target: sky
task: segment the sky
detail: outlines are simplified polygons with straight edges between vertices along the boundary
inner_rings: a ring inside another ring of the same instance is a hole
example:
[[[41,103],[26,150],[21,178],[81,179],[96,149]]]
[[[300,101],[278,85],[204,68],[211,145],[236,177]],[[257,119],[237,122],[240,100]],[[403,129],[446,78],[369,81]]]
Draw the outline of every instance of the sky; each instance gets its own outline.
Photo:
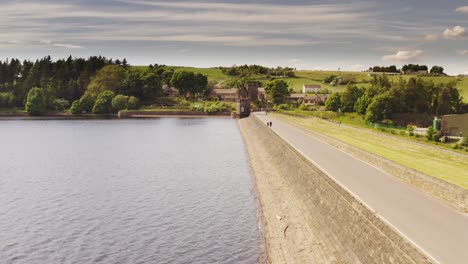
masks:
[[[111,58],[126,58],[131,65],[159,64],[202,67],[227,66],[245,64],[259,64],[270,67],[289,66],[302,70],[344,70],[361,71],[375,65],[396,65],[400,67],[407,63],[443,66],[449,74],[468,74],[468,2],[464,0],[412,0],[338,1],[272,0],[268,1],[150,0],[0,0],[0,61],[8,58],[35,59],[50,55],[55,59],[69,57],[86,57],[94,55],[101,55]]]

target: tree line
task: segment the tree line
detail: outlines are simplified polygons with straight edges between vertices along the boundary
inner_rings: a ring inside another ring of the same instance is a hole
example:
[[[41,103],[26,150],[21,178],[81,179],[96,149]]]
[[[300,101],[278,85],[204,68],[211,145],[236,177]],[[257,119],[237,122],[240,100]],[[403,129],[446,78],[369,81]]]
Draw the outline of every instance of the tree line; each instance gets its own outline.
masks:
[[[177,88],[180,95],[196,97],[207,90],[208,80],[206,76],[186,71],[177,71],[164,65],[153,64],[148,67],[131,67],[125,59],[113,61],[104,57],[91,57],[87,59],[74,59],[70,58],[53,62],[49,56],[35,62],[25,61],[21,63],[15,59],[0,63],[1,67],[0,84],[0,108],[23,107],[31,114],[35,115],[50,111],[70,110],[73,114],[86,113],[111,113],[125,109],[134,109],[141,105],[152,104],[156,98],[163,95],[163,84],[171,85]]]
[[[241,65],[239,66],[235,65],[231,67],[218,67],[221,69],[222,73],[226,75],[233,76],[246,77],[252,75],[263,75],[276,76],[295,77],[295,73],[293,68],[286,67],[282,67],[270,68],[258,65]]]
[[[426,81],[421,78],[412,78],[405,80],[402,78],[396,81],[392,82],[385,76],[375,76],[370,87],[359,87],[349,84],[342,93],[335,93],[330,96],[326,102],[326,110],[346,112],[356,112],[366,117],[366,120],[373,122],[379,122],[391,118],[393,113],[424,113],[438,115],[461,113],[467,112],[468,105],[463,103],[463,99],[456,87],[456,83],[452,82],[443,84],[436,84],[431,81]]]
[[[61,59],[54,62],[49,55],[41,59],[34,61],[25,60],[21,62],[17,59],[13,59],[4,61],[0,61],[0,99],[0,107],[25,107],[27,93],[34,87],[42,88],[46,105],[52,108],[54,99],[62,99],[70,102],[80,98],[84,93],[93,76],[106,65],[113,65],[115,62],[104,57],[98,56],[90,57],[86,59],[80,58],[75,59],[70,56],[66,59]]]
[[[432,67],[430,71],[428,69],[428,65],[408,64],[404,66],[400,69],[398,69],[395,65],[387,66],[389,67],[383,66],[376,66],[369,68],[369,71],[375,72],[392,73],[416,73],[422,71],[427,72],[431,74],[437,75],[441,75],[445,74],[444,72],[444,68],[436,65]]]

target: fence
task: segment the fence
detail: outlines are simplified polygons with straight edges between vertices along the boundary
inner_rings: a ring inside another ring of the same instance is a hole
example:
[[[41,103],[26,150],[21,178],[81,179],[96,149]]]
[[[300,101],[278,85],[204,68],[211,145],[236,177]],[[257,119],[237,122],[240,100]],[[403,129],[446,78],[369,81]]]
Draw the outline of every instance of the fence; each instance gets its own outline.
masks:
[[[404,130],[407,128],[405,127],[397,126],[386,124],[373,123],[373,122],[366,121],[365,125],[369,127],[375,128],[377,129],[381,128],[394,129]]]

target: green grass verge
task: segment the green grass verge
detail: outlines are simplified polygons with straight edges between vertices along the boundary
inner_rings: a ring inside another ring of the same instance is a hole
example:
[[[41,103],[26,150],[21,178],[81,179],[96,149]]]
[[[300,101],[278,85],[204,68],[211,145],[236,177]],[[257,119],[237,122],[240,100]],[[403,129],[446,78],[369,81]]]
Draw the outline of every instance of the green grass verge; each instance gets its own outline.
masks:
[[[344,142],[398,163],[426,174],[459,186],[468,190],[468,155],[445,151],[432,147],[421,144],[415,144],[399,138],[366,130],[343,126],[322,120],[318,118],[304,118],[288,116],[276,113],[275,116],[303,127],[329,136],[335,138]]]

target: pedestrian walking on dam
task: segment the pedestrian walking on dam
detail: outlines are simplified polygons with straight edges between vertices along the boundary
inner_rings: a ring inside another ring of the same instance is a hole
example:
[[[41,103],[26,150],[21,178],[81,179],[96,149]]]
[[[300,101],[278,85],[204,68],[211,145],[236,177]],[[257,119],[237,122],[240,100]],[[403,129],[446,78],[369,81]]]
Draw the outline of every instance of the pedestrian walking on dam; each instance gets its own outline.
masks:
[[[270,127],[272,127],[272,122],[270,120]]]

